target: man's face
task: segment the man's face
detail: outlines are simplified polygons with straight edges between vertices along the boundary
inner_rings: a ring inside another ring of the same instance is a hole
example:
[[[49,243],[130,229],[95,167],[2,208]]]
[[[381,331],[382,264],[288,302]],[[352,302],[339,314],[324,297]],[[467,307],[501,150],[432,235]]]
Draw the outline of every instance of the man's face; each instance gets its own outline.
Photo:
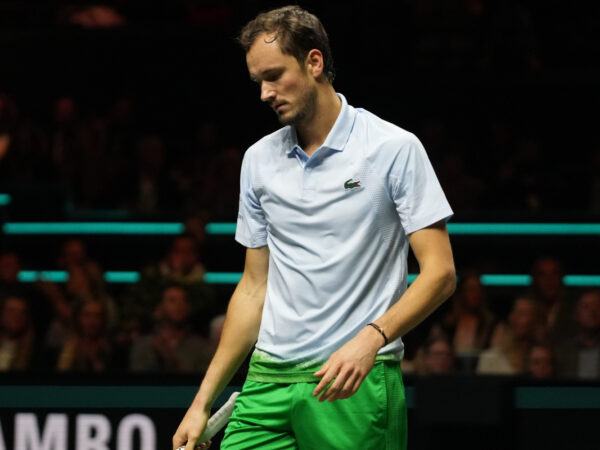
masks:
[[[582,295],[578,302],[576,310],[576,320],[580,328],[585,331],[596,332],[600,329],[600,295],[596,292],[590,292]]]
[[[529,337],[533,335],[536,325],[536,317],[535,304],[527,299],[517,299],[509,316],[509,324],[514,335],[519,338]]]
[[[315,114],[317,99],[317,91],[315,79],[309,75],[307,68],[300,65],[294,56],[282,53],[277,40],[273,34],[262,33],[257,38],[246,55],[246,60],[251,79],[257,82],[260,86],[262,101],[268,103],[277,115],[280,122],[285,125],[296,125],[311,119]]]
[[[170,323],[175,324],[183,324],[188,320],[190,311],[190,306],[187,300],[186,294],[183,289],[176,287],[171,287],[165,290],[160,307],[162,310],[163,317]]]
[[[539,346],[535,346],[530,351],[528,364],[529,372],[534,378],[548,378],[552,376],[554,371],[552,360],[552,356],[549,349]]]

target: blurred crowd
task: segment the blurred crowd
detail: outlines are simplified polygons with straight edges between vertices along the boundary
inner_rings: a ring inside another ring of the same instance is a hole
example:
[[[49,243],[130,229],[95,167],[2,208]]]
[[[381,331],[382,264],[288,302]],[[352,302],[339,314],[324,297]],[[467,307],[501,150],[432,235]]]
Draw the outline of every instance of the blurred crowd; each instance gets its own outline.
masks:
[[[124,289],[116,290],[105,282],[103,270],[98,262],[88,256],[85,242],[76,238],[65,240],[55,265],[69,274],[64,284],[42,279],[33,282],[20,281],[21,259],[17,253],[8,251],[0,254],[0,371],[21,370],[38,370],[92,372],[115,371],[131,371],[204,372],[218,342],[224,318],[222,305],[218,303],[214,290],[204,282],[205,269],[198,256],[198,243],[194,235],[185,233],[174,238],[165,254],[141,270],[140,280]]]
[[[64,206],[53,211],[57,215],[84,210],[121,210],[137,216],[184,215],[210,213],[211,217],[229,219],[236,216],[240,168],[244,149],[222,129],[225,125],[209,119],[183,125],[172,131],[159,131],[138,108],[134,98],[123,96],[105,101],[105,106],[82,106],[74,96],[57,97],[47,108],[47,114],[35,118],[9,95],[0,93],[0,191],[13,193],[16,198],[23,193],[28,199],[47,199],[51,191]],[[497,211],[528,214],[562,211],[567,199],[574,212],[600,214],[600,151],[590,160],[575,158],[559,166],[549,154],[539,135],[531,130],[519,131],[516,125],[498,118],[484,124],[465,142],[468,126],[463,123],[462,132],[440,119],[429,117],[421,120],[412,131],[423,141],[447,196],[455,211],[467,213]],[[557,171],[563,171],[577,180],[572,183],[556,185]],[[31,203],[22,212],[15,203],[14,214],[27,214],[31,209]],[[41,204],[36,218],[40,220],[45,208]],[[483,154],[478,146],[486,149]]]
[[[202,209],[218,216],[236,217],[239,173],[243,151],[233,146],[223,145],[219,137],[218,123],[211,121],[202,122],[176,136],[166,136],[152,130],[148,124],[142,123],[134,101],[128,97],[117,98],[103,111],[96,109],[83,112],[76,98],[66,96],[57,98],[51,106],[48,116],[40,121],[33,120],[26,111],[22,111],[11,97],[0,93],[0,189],[17,194],[23,190],[36,190],[41,193],[54,186],[56,192],[62,192],[64,202],[73,210],[105,209],[124,210],[139,215],[150,216],[166,212],[191,215],[202,205]]]
[[[8,247],[0,239],[0,371],[134,371],[203,372],[220,337],[226,303],[204,279],[206,261],[201,260],[205,224],[211,221],[233,221],[237,215],[240,167],[245,147],[251,143],[237,125],[216,114],[213,105],[240,94],[193,78],[200,73],[231,85],[231,75],[204,67],[199,48],[187,49],[205,41],[191,33],[146,43],[144,39],[166,24],[210,29],[227,28],[226,36],[234,36],[237,26],[271,3],[191,0],[148,2],[121,0],[107,2],[37,2],[38,15],[16,2],[0,5],[0,24],[9,28],[79,31],[92,28],[85,52],[57,33],[53,42],[70,46],[62,60],[58,54],[49,63],[73,62],[39,79],[42,92],[59,80],[62,86],[80,83],[79,89],[49,89],[45,97],[36,95],[34,64],[42,55],[25,58],[22,54],[44,47],[39,43],[5,48],[0,75],[13,74],[15,87],[0,93],[0,194],[11,194],[13,202],[0,208],[0,220],[69,220],[84,212],[119,212],[126,218],[182,220],[187,230],[147,264],[129,268],[142,274],[139,281],[118,289],[105,281],[103,264],[88,254],[88,243],[81,239],[65,239],[51,265],[69,274],[66,282],[19,280],[22,269],[40,269],[26,264],[18,246]],[[401,2],[379,2],[377,9],[364,2],[313,2],[327,27],[340,60],[353,61],[364,49],[379,64],[367,74],[383,86],[397,82],[398,70],[389,60],[390,42],[397,44],[414,80],[423,77],[431,81],[431,100],[422,100],[427,81],[413,93],[410,85],[397,85],[392,108],[372,111],[392,121],[406,108],[407,123],[397,122],[421,138],[455,213],[497,218],[497,211],[524,219],[544,213],[600,214],[600,147],[585,140],[593,131],[564,98],[572,96],[596,99],[585,83],[595,63],[587,51],[597,43],[596,4],[580,5],[577,20],[545,2],[462,0],[447,2],[405,0]],[[475,269],[459,268],[459,287],[453,296],[423,324],[406,336],[404,371],[422,375],[470,373],[591,379],[600,377],[600,291],[565,287],[563,263],[552,256],[531,261],[532,286],[513,296],[510,308],[502,306]],[[114,68],[93,51],[112,52],[124,36],[107,32],[131,27],[141,32],[131,54],[124,51]],[[125,69],[125,61],[144,52],[164,58],[143,66],[160,74],[145,79],[135,70],[138,60]],[[353,95],[369,98],[358,66],[356,78],[340,77],[350,88],[345,94],[353,105]],[[237,104],[224,106],[226,119],[245,120],[250,129],[256,122]],[[161,44],[171,53],[188,52],[184,67],[199,71],[184,74],[176,59],[166,59]],[[489,99],[471,99],[477,87],[491,81],[503,85],[487,88]],[[222,42],[207,58],[229,51],[229,42]],[[193,86],[168,91],[167,86],[184,84],[179,75]],[[545,85],[523,82],[545,74]],[[373,44],[370,25],[377,28],[377,46]],[[107,78],[117,80],[113,95]],[[82,69],[68,76],[66,67]],[[573,78],[560,78],[567,68]],[[196,101],[185,97],[195,90]],[[83,72],[90,79],[76,80]]]
[[[217,299],[213,287],[204,281],[205,270],[198,251],[198,241],[190,232],[174,238],[166,253],[141,270],[141,279],[118,292],[104,281],[102,267],[88,255],[85,243],[76,237],[63,242],[56,264],[69,274],[65,284],[48,281],[24,282],[19,280],[21,262],[18,254],[11,252],[0,253],[0,371],[55,371],[100,372],[107,371],[156,372],[204,372],[215,350],[224,321],[224,304]],[[563,281],[565,273],[561,261],[546,255],[534,261],[531,270],[532,284],[515,296],[507,314],[503,313],[476,271],[461,271],[457,290],[447,302],[414,331],[405,336],[406,351],[403,367],[404,372],[425,375],[464,373],[526,376],[537,379],[600,379],[600,290],[566,287]]]
[[[531,272],[532,284],[513,299],[507,315],[498,314],[477,271],[464,271],[460,276],[456,292],[446,304],[428,319],[422,344],[408,349],[404,365],[404,371],[420,374],[465,373],[526,376],[535,379],[567,378],[572,379],[600,379],[600,289],[574,289],[564,285],[564,268],[560,261],[554,257],[542,256],[533,263]]]

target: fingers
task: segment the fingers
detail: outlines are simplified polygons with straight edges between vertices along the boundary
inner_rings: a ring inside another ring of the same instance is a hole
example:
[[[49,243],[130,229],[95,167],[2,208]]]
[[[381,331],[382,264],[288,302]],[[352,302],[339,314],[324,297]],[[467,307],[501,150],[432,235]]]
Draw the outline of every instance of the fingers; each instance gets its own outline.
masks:
[[[333,369],[328,369],[325,364],[319,371],[314,374],[316,376],[320,376],[322,377],[316,388],[315,388],[313,392],[313,396],[318,396],[329,384],[334,378],[339,370]]]
[[[355,383],[356,378],[360,376],[360,373],[354,369],[349,369],[339,373],[335,380],[327,390],[320,396],[319,401],[333,401],[338,399],[347,398],[353,394],[352,389]]]

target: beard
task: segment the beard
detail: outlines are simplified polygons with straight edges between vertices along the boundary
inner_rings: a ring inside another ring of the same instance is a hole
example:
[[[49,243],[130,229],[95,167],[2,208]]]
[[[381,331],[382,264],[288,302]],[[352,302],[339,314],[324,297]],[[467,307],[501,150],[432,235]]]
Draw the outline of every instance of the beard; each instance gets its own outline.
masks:
[[[290,111],[290,116],[280,115],[277,117],[282,125],[291,125],[295,126],[301,123],[312,119],[317,109],[317,89],[315,86],[311,86],[306,90],[298,100],[297,111]]]

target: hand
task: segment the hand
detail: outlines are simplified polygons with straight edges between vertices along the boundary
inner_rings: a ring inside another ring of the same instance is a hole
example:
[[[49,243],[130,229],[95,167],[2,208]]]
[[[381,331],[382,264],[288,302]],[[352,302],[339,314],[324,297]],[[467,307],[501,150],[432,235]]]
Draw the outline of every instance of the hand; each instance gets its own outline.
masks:
[[[209,416],[210,413],[199,408],[191,406],[186,413],[172,439],[173,450],[185,445],[185,450],[206,449],[210,447],[212,442],[210,440],[206,442],[202,443],[197,442],[206,427]]]
[[[365,327],[352,339],[342,346],[339,350],[332,354],[328,360],[313,376],[322,378],[313,392],[313,397],[320,394],[319,401],[331,401],[348,398],[357,392],[360,386],[374,365],[377,352],[384,344],[383,337],[373,327]],[[327,387],[331,382],[331,386]]]

